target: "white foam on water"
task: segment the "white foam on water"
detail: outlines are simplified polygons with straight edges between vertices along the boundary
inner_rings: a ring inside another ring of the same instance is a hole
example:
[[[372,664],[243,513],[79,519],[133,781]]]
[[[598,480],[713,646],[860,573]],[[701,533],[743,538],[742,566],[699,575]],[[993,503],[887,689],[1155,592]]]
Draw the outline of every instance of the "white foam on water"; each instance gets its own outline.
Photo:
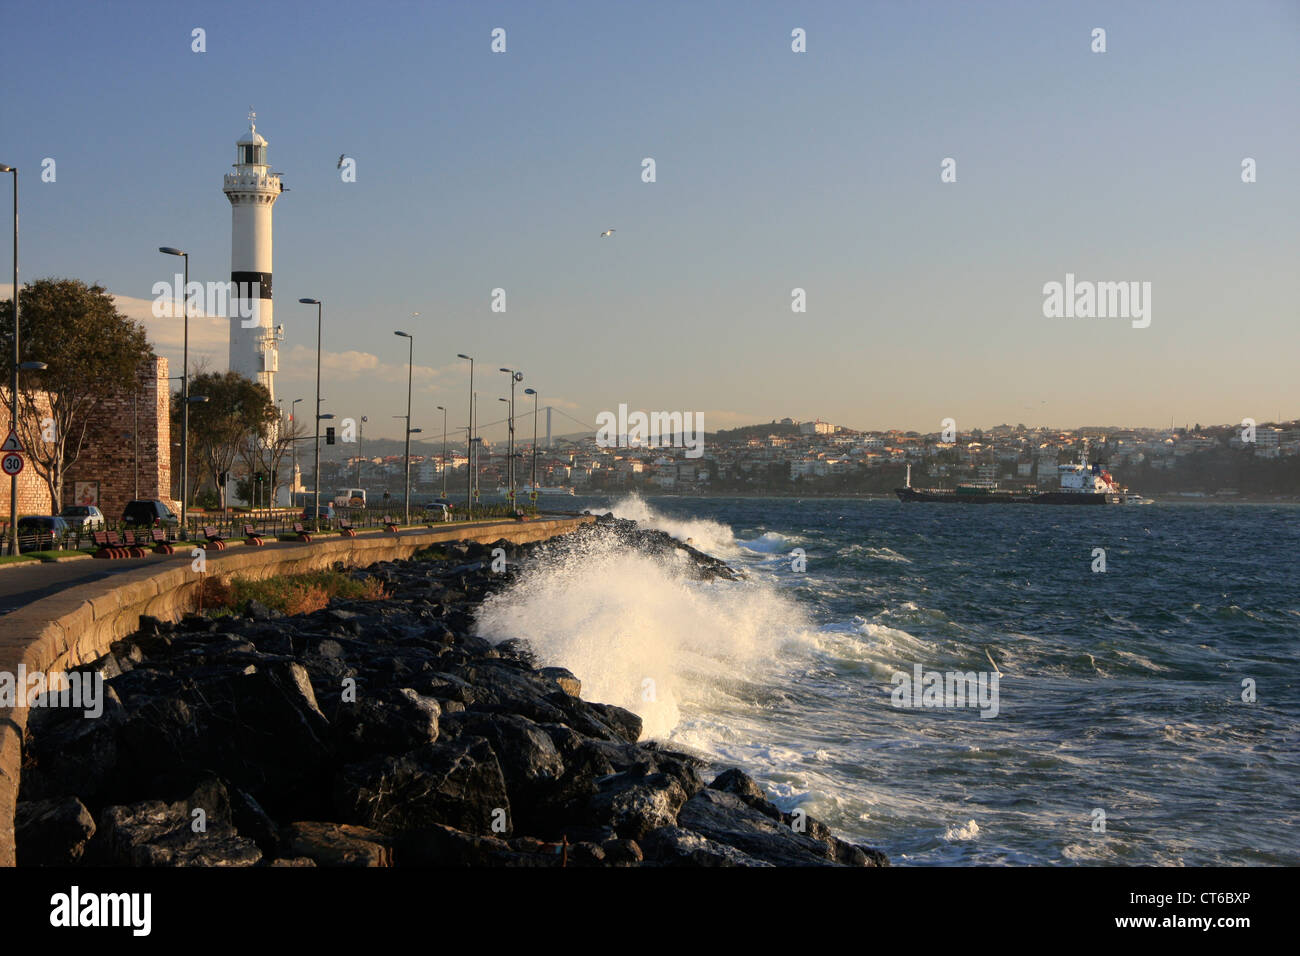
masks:
[[[511,586],[485,600],[477,616],[477,633],[493,642],[516,637],[526,639],[542,664],[568,667],[582,682],[582,698],[622,706],[642,717],[644,737],[667,738],[682,719],[683,708],[705,719],[694,728],[697,733],[723,713],[750,710],[750,704],[736,700],[729,690],[739,685],[778,688],[791,656],[807,657],[809,629],[800,606],[767,582],[694,582],[680,553],[652,558],[611,537],[553,543]]]
[[[655,510],[638,494],[633,493],[613,503],[610,509],[616,517],[637,521],[640,527],[662,531],[704,552],[723,559],[736,556],[739,551],[734,533],[728,525],[708,519],[680,519],[667,516]]]

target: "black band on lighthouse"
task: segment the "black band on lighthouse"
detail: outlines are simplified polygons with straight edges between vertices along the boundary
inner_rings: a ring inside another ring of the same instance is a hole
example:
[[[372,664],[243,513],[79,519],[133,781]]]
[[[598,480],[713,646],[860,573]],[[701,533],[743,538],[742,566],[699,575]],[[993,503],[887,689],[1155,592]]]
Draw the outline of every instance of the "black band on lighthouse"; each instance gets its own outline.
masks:
[[[259,293],[258,298],[268,300],[272,298],[272,273],[267,273],[242,271],[238,272],[231,271],[231,281],[235,288],[236,298],[241,299],[249,298],[249,287],[253,283],[259,283]]]

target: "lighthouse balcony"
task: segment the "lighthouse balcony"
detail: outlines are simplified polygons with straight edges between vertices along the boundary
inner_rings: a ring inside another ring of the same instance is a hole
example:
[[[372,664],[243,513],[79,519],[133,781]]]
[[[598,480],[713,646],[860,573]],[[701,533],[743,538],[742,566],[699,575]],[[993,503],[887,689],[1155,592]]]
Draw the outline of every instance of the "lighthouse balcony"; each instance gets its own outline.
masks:
[[[277,192],[281,189],[280,177],[273,174],[249,172],[226,174],[224,178],[224,189],[228,190],[242,188],[259,190],[263,189]]]

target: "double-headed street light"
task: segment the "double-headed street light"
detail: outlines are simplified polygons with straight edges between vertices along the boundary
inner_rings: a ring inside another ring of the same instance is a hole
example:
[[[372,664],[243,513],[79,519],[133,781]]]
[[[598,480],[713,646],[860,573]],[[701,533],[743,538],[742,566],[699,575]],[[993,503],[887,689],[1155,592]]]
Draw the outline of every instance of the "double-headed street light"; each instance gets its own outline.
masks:
[[[410,423],[412,388],[413,360],[413,335],[402,331],[394,331],[395,336],[407,338],[409,343],[408,356],[408,401],[405,419],[406,430],[405,443],[405,483],[404,498],[405,524],[410,525],[410,440],[411,430]],[[413,317],[419,314],[414,312]]]
[[[444,411],[443,420],[443,428],[442,451],[440,465],[440,469],[442,473],[442,498],[446,500],[446,457],[447,435],[447,409],[443,406],[436,406],[436,409]]]
[[[182,528],[186,527],[188,506],[188,395],[189,376],[188,359],[188,253],[174,247],[159,247],[159,251],[164,254],[182,257],[184,261],[184,272],[183,287],[181,291],[184,317],[181,403],[182,401],[182,427],[181,524]]]
[[[313,520],[319,520],[320,450],[320,422],[322,418],[320,411],[321,334],[323,305],[319,300],[311,298],[299,298],[301,304],[316,305],[318,309],[318,331],[316,355],[316,388],[315,425],[314,504]],[[333,415],[327,416],[332,419]]]
[[[298,397],[291,402],[290,415],[290,421],[294,424],[290,431],[291,447],[291,479],[292,483],[290,501],[291,507],[295,506],[293,497],[296,493],[297,479],[296,446],[297,439],[296,432],[296,426],[297,422],[295,410],[295,405],[304,400]]]
[[[474,391],[473,387],[474,365],[474,360],[471,356],[464,354],[457,354],[458,358],[469,361],[470,365],[468,429],[467,434],[467,493],[466,512],[467,520],[472,517],[473,493],[473,485],[475,473],[474,418]]]
[[[536,500],[538,495],[537,484],[537,451],[538,401],[538,392],[532,388],[525,388],[525,394],[531,394],[534,398],[534,423],[532,465],[531,488],[533,500]]]
[[[514,442],[514,417],[515,385],[523,380],[523,374],[516,370],[501,367],[500,371],[509,375],[511,380],[511,394],[509,402],[509,411],[508,428],[509,432],[508,453],[509,497],[512,508],[515,504]]]

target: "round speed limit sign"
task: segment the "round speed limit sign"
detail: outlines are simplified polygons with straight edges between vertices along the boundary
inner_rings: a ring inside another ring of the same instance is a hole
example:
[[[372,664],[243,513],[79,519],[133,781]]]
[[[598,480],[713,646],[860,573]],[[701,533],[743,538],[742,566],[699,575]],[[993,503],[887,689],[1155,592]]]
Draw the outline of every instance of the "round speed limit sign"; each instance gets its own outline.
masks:
[[[5,453],[0,461],[0,468],[6,474],[10,476],[17,476],[23,469],[25,464],[25,460],[21,454],[15,453]]]

